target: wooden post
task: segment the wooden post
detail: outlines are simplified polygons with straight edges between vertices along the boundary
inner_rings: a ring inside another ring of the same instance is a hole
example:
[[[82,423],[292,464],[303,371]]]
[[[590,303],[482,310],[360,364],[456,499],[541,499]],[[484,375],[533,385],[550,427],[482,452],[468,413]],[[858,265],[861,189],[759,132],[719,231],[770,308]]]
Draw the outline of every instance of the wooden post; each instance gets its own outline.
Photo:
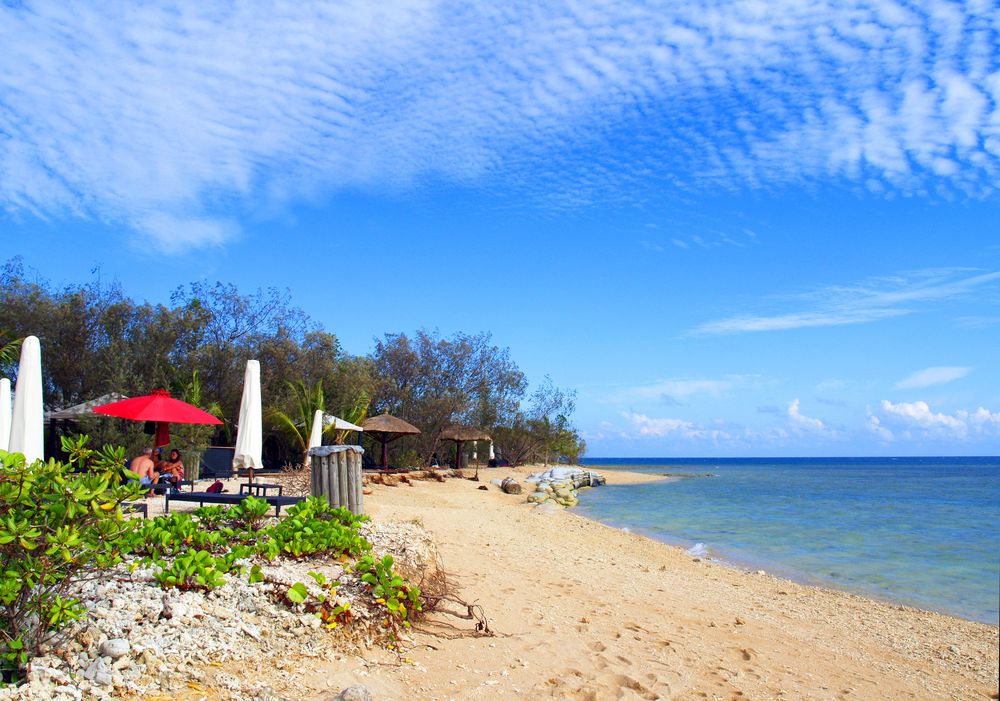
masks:
[[[348,493],[346,501],[347,508],[354,514],[359,514],[357,499],[357,481],[350,458],[350,454],[347,450],[340,454],[343,456],[342,464],[342,468],[346,476],[348,487]]]
[[[319,487],[319,478],[316,466],[316,460],[312,460],[310,464],[310,495],[315,497],[319,495],[320,492]]]
[[[364,514],[363,488],[362,465],[361,452],[353,450],[350,451],[351,461],[351,467],[356,476],[357,504],[358,514]]]
[[[327,498],[329,506],[338,507],[342,506],[342,495],[339,486],[338,469],[339,453],[330,453],[327,459],[327,470],[328,486]]]
[[[362,451],[354,446],[346,446],[341,449],[332,451],[325,455],[312,455],[310,491],[312,495],[326,500],[330,506],[348,508],[352,513],[359,514],[363,512]]]
[[[339,489],[340,505],[349,509],[349,500],[350,490],[347,477],[347,471],[346,467],[347,461],[345,451],[341,451],[337,453],[338,461],[337,475],[339,484]]]
[[[313,456],[310,462],[311,468],[316,474],[317,484],[317,493],[314,495],[327,500],[329,492],[329,483],[326,472],[329,456]]]

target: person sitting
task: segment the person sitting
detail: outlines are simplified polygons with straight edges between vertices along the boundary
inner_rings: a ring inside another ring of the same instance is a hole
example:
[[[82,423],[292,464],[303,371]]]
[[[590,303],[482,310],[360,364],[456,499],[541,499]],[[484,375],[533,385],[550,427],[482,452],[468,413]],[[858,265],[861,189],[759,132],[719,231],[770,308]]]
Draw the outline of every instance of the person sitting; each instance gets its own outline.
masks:
[[[139,480],[141,485],[145,487],[151,487],[157,482],[158,474],[155,469],[155,465],[152,459],[152,449],[146,448],[141,455],[134,458],[130,463],[129,468],[136,476]]]
[[[182,460],[180,451],[172,448],[167,459],[161,462],[159,467],[163,479],[170,482],[175,485],[185,478],[185,468]]]

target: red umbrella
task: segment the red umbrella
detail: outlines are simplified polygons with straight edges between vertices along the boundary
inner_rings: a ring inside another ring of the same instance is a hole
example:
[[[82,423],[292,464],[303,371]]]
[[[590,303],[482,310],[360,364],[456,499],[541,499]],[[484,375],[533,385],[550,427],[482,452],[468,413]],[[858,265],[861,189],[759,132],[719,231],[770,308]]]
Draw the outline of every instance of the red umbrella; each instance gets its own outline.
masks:
[[[157,424],[154,448],[169,444],[169,423],[202,424],[219,424],[223,422],[213,415],[188,403],[172,398],[167,390],[155,390],[149,395],[132,398],[92,408],[94,412],[106,415],[138,421],[153,422]]]

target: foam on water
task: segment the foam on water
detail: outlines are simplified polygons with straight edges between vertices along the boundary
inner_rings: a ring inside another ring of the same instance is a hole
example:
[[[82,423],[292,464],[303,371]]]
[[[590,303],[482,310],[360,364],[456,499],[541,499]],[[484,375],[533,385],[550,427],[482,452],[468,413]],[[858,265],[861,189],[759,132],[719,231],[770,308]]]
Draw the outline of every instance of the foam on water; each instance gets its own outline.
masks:
[[[687,549],[688,554],[694,557],[707,558],[709,554],[709,551],[705,544],[700,542]]]

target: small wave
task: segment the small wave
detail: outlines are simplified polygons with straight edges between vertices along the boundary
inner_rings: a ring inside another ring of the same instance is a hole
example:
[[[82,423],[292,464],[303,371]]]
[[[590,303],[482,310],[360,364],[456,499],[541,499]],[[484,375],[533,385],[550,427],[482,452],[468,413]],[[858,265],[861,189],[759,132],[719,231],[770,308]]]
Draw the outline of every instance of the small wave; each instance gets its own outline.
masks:
[[[705,544],[699,542],[687,550],[688,554],[695,557],[706,557],[709,555],[709,551]]]

